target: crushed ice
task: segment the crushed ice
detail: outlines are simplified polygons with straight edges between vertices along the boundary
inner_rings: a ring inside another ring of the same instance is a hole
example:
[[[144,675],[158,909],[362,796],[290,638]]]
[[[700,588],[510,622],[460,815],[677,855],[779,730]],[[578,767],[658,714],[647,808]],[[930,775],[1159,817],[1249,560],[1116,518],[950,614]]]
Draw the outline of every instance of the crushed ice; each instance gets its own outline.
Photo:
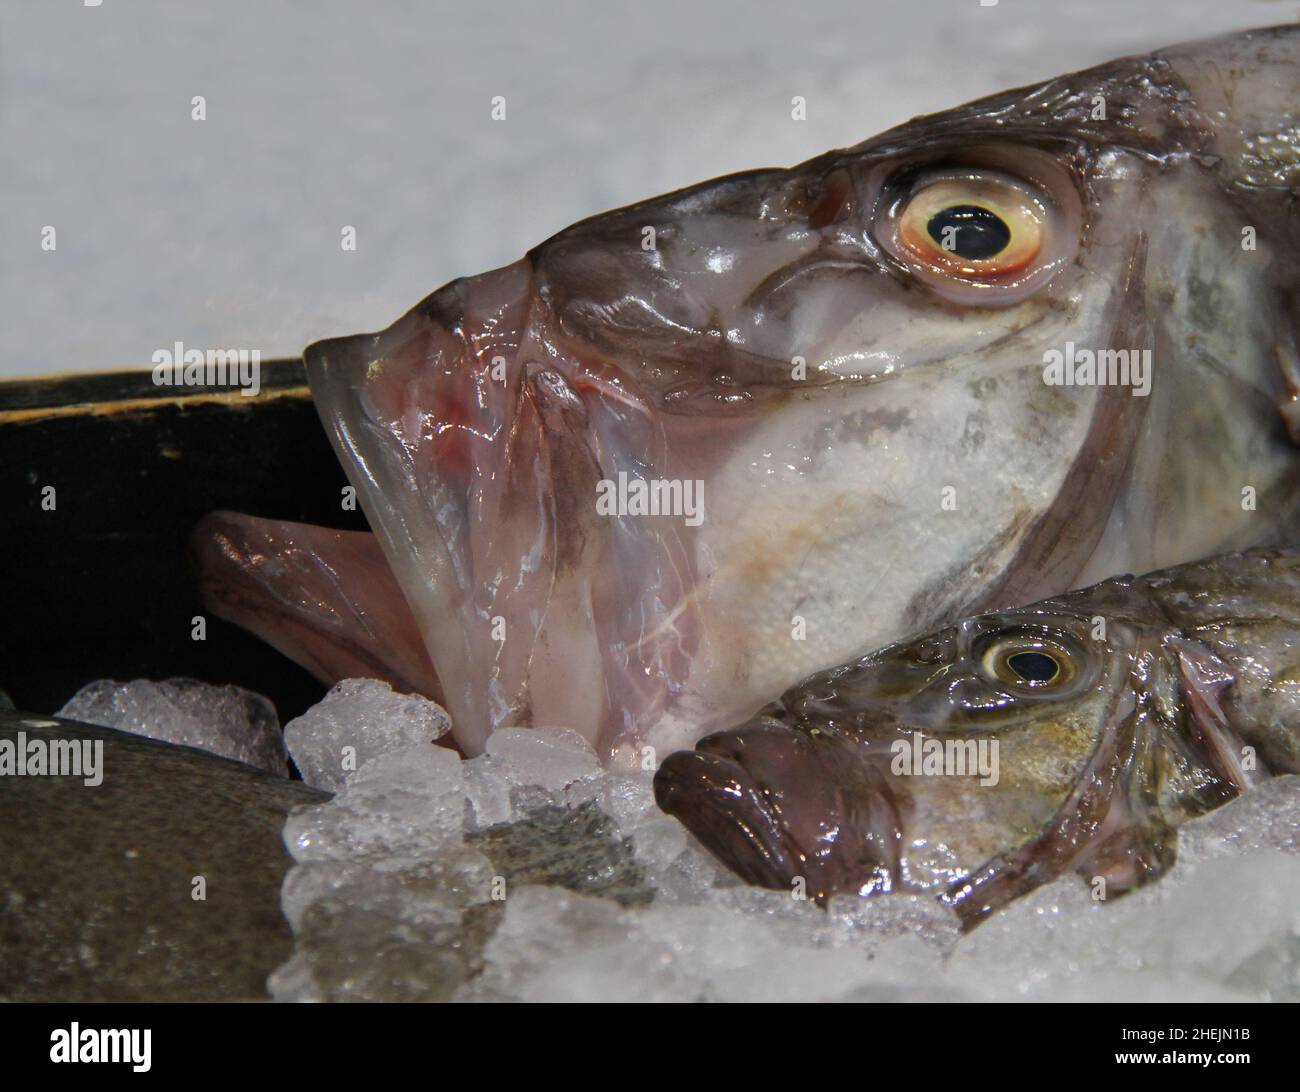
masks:
[[[447,748],[429,745],[446,714],[425,699],[397,697],[380,684],[349,682],[288,728],[289,746],[299,767],[341,790],[330,802],[297,810],[286,825],[285,840],[297,862],[286,877],[281,901],[297,938],[293,957],[270,977],[278,1000],[376,999],[553,1000],[1128,999],[1153,1000],[1300,1000],[1300,777],[1282,777],[1182,829],[1179,864],[1164,880],[1109,903],[1094,903],[1082,881],[1065,877],[1012,904],[965,938],[942,906],[923,897],[835,898],[827,912],[785,894],[742,886],[654,804],[649,773],[603,770],[578,735],[542,730],[505,730],[493,736],[486,755],[464,762]],[[547,883],[514,882],[491,860],[539,854]],[[346,745],[369,757],[350,771],[335,760]],[[583,869],[602,870],[600,894],[585,893]],[[609,828],[574,823],[569,835],[563,819],[584,812]],[[582,856],[602,838],[608,853]],[[550,810],[551,833],[537,824]]]
[[[267,698],[232,685],[218,686],[183,677],[163,681],[135,680],[126,683],[103,679],[89,684],[78,691],[55,715],[89,724],[108,727],[167,742],[195,747],[281,775],[288,775],[287,755],[276,711]]]
[[[450,719],[440,707],[422,698],[394,693],[388,685],[377,680],[357,679],[341,681],[306,715],[293,719],[285,726],[284,739],[306,784],[334,793],[343,787],[350,775],[371,760],[432,742],[450,732]]]

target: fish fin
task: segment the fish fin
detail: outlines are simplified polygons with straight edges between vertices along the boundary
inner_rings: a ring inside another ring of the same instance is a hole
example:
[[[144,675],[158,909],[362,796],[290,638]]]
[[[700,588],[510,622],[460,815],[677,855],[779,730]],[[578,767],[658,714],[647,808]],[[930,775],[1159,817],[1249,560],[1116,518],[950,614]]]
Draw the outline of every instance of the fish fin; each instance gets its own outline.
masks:
[[[1099,894],[1093,896],[1103,900],[1114,894],[1122,894],[1160,877],[1175,863],[1177,854],[1177,834],[1168,824],[1153,821],[1142,824],[1135,823],[1124,826],[1088,849],[1087,853],[1075,864],[1074,872],[1097,890],[1097,881],[1102,881]]]
[[[1165,871],[1172,862],[1177,840],[1162,834],[1163,821],[1130,793],[1130,772],[1141,747],[1142,726],[1149,717],[1139,701],[1137,708],[1117,708],[1109,718],[1099,744],[1072,789],[1048,824],[1024,844],[997,855],[949,887],[942,899],[955,910],[967,931],[1014,899],[1073,870],[1088,880],[1100,875],[1123,891]]]
[[[1230,787],[1230,796],[1234,796],[1262,780],[1265,774],[1248,770],[1245,765],[1242,742],[1228,720],[1221,703],[1222,696],[1236,681],[1231,667],[1207,648],[1195,641],[1174,637],[1168,642],[1176,653],[1180,685],[1186,700],[1188,735],[1212,773]]]
[[[441,700],[442,688],[413,616],[372,533],[343,531],[305,524],[267,520],[231,512],[213,512],[201,520],[191,536],[191,558],[198,571],[200,592],[208,610],[252,632],[329,685],[350,677],[378,678],[399,690]]]

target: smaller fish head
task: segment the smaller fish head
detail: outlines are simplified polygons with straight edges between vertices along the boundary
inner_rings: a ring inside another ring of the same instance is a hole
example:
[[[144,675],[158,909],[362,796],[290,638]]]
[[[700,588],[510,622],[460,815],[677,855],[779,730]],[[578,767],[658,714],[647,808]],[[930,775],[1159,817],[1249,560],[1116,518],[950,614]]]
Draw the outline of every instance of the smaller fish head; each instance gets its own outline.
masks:
[[[886,772],[902,825],[896,889],[941,893],[982,866],[1030,843],[1066,809],[1104,735],[1134,707],[1131,682],[1140,633],[1119,619],[1108,619],[1100,638],[1092,616],[1052,607],[975,616],[929,637],[892,646],[854,664],[813,677],[784,698],[796,724],[820,724],[850,740]]]
[[[918,640],[898,644],[805,681],[755,722],[702,739],[694,752],[670,755],[656,777],[657,800],[742,877],[771,888],[804,884],[811,898],[901,890],[943,896],[976,921],[1001,903],[1067,870],[1107,858],[1116,875],[1131,867],[1138,835],[1150,834],[1146,865],[1166,863],[1167,830],[1159,806],[1172,781],[1198,767],[1194,750],[1168,743],[1178,738],[1175,653],[1160,628],[1142,625],[1127,598],[1137,598],[1126,581],[1115,581],[1104,596],[1077,594],[1022,610],[982,615]]]
[[[769,888],[786,889],[822,901],[836,892],[891,890],[898,870],[901,824],[887,772],[866,760],[852,741],[822,734],[816,729],[800,730],[777,718],[759,718],[738,729],[712,734],[699,741],[693,751],[675,752],[664,761],[655,777],[655,796],[662,810],[679,818],[712,853],[748,882]]]

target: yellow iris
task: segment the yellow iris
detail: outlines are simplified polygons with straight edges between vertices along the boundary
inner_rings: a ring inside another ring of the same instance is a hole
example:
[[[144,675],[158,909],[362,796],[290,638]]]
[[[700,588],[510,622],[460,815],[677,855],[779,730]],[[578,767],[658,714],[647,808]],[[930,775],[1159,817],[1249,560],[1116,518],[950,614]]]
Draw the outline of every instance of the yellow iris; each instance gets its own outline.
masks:
[[[940,180],[914,193],[903,208],[898,223],[898,238],[917,258],[938,269],[968,277],[999,277],[1022,270],[1036,259],[1044,241],[1046,212],[1027,192],[994,180],[974,178]]]

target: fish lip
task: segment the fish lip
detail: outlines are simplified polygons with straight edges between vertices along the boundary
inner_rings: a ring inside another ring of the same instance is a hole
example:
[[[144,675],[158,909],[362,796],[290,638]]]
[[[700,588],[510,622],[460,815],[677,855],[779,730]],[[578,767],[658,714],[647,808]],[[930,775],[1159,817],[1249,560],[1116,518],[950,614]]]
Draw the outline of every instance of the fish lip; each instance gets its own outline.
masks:
[[[800,873],[806,854],[792,843],[789,832],[766,799],[756,779],[739,762],[723,756],[694,750],[674,752],[660,766],[654,778],[655,800],[661,810],[682,822],[708,850],[749,883],[771,888],[787,888]]]
[[[896,790],[873,764],[863,762],[861,752],[846,741],[826,738],[816,742],[776,719],[759,719],[738,732],[717,733],[701,739],[694,750],[669,754],[655,776],[654,789],[659,808],[681,821],[711,853],[747,882],[775,889],[796,890],[823,905],[836,894],[863,896],[910,889],[901,862],[903,827]]]

